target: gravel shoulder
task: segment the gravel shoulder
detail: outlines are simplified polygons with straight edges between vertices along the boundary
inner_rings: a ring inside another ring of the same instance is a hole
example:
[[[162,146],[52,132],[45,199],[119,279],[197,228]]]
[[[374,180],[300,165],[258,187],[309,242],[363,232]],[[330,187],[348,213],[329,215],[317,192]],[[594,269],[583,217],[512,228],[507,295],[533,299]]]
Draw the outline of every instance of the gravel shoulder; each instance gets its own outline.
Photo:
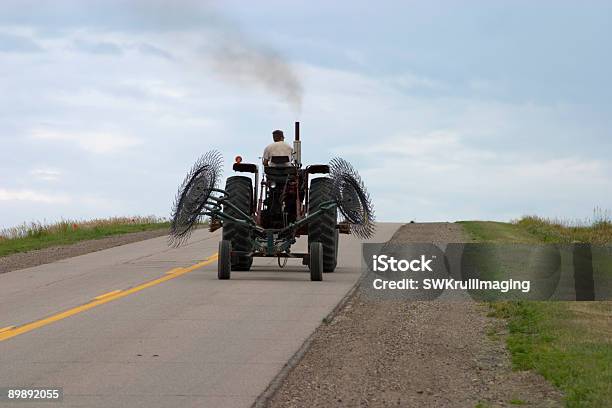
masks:
[[[562,395],[540,376],[533,372],[513,372],[504,342],[505,322],[487,316],[488,306],[471,301],[403,301],[375,300],[364,295],[358,288],[344,307],[330,322],[322,324],[311,338],[310,346],[296,366],[291,370],[267,405],[271,407],[336,407],[353,406],[376,407],[394,406],[409,407],[498,407],[518,405],[541,407],[561,406]],[[405,224],[391,239],[397,243],[433,242],[437,243],[470,242],[460,224],[440,223]]]
[[[100,239],[81,241],[71,245],[50,247],[38,250],[21,253],[12,254],[4,257],[0,257],[0,274],[17,270],[36,266],[53,262],[64,259],[135,242],[162,236],[167,235],[167,229],[163,229],[144,231],[112,236]]]

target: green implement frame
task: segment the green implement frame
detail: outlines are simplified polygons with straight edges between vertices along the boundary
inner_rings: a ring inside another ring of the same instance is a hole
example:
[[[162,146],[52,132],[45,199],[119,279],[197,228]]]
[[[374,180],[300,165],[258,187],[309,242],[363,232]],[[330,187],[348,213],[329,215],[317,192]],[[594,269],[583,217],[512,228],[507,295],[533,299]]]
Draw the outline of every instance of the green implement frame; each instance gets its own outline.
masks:
[[[241,210],[228,200],[228,194],[225,190],[214,188],[210,190],[221,195],[217,196],[210,195],[206,203],[203,205],[201,215],[206,216],[223,221],[229,221],[240,224],[249,228],[251,240],[253,244],[253,252],[232,251],[232,255],[244,255],[258,257],[279,257],[304,258],[308,254],[298,253],[291,253],[290,248],[296,241],[297,231],[323,212],[327,212],[336,208],[338,204],[334,201],[328,201],[321,203],[318,209],[310,213],[306,216],[293,222],[282,228],[264,228],[258,225],[252,217]],[[228,214],[223,211],[224,206],[229,207],[238,214],[240,218]]]

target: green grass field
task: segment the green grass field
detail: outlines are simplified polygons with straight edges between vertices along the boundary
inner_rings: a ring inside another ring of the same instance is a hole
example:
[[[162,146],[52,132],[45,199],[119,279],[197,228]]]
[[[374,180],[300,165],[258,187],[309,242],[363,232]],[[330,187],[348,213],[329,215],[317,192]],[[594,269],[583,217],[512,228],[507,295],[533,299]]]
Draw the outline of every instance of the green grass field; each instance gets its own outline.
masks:
[[[0,257],[16,253],[56,246],[66,245],[85,240],[96,239],[134,232],[162,229],[166,229],[170,226],[166,220],[151,216],[149,217],[122,217],[84,221],[67,220],[52,224],[31,223],[0,231]]]
[[[507,319],[509,331],[507,345],[512,357],[513,366],[520,370],[535,370],[565,393],[566,407],[612,407],[612,302],[553,302],[515,301],[491,303],[491,315]],[[469,221],[461,223],[474,240],[489,242],[520,242],[535,243],[542,242],[569,243],[578,241],[605,244],[612,244],[612,226],[609,221],[600,220],[590,225],[571,226],[557,221],[551,221],[535,217],[526,217],[513,223]]]

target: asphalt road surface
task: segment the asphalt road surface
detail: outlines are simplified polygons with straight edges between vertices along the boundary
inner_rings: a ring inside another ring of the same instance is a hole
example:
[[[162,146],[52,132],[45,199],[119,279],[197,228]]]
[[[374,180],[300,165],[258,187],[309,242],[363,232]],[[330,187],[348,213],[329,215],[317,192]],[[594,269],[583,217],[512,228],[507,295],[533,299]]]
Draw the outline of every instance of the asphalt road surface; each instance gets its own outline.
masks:
[[[218,281],[216,277],[216,254],[221,233],[197,230],[186,245],[177,249],[167,247],[164,236],[0,275],[0,387],[63,387],[64,398],[62,403],[0,403],[6,406],[117,407],[249,407],[307,338],[356,282],[360,274],[360,240],[342,235],[338,267],[334,273],[324,275],[324,282],[310,282],[307,267],[292,259],[282,271],[273,259],[256,259],[250,272],[233,272],[231,281]],[[371,243],[388,241],[401,224],[379,223]],[[306,237],[299,239],[294,251],[306,251]]]

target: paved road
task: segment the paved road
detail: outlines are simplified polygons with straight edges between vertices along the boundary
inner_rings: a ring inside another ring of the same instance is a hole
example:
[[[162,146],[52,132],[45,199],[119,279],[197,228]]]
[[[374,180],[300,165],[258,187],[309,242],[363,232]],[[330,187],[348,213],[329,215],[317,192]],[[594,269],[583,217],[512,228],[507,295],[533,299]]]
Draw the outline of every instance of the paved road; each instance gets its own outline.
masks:
[[[251,272],[233,272],[231,281],[217,281],[215,256],[220,234],[198,230],[186,246],[176,249],[167,248],[165,238],[157,238],[0,275],[0,386],[39,386],[64,387],[64,403],[42,405],[68,407],[246,407],[251,405],[282,367],[358,279],[360,272],[360,241],[342,235],[338,268],[334,274],[324,274],[324,282],[311,282],[306,268],[293,259],[283,271],[279,271],[275,260],[256,259]],[[380,223],[372,242],[384,242],[390,238],[400,225]],[[299,239],[297,250],[306,250],[305,239]],[[26,403],[5,403],[9,406],[27,407]]]

